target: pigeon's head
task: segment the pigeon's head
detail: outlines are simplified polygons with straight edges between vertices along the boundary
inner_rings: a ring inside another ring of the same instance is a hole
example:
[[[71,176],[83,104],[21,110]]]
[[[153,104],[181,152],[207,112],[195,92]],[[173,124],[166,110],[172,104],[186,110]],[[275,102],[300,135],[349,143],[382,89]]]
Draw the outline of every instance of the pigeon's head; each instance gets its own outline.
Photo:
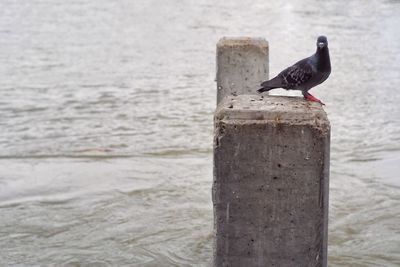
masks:
[[[318,49],[322,49],[326,47],[328,47],[328,42],[326,37],[324,36],[319,36],[317,40],[317,47]]]

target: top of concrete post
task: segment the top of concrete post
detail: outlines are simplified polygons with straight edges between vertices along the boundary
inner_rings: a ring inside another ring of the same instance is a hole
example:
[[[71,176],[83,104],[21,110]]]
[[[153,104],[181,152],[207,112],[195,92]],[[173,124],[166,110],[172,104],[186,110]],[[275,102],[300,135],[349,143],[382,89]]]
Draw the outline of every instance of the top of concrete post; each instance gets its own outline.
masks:
[[[275,123],[276,125],[281,124],[303,125],[305,124],[320,128],[324,132],[328,132],[330,128],[330,124],[326,114],[322,107],[319,103],[307,101],[300,97],[274,96],[246,95],[242,95],[238,96],[228,96],[224,98],[218,106],[215,115],[216,121],[223,121],[227,122],[232,121],[241,121],[241,123],[252,123],[269,121]]]
[[[250,46],[248,47],[256,46],[260,47],[262,49],[266,49],[264,53],[267,53],[268,46],[268,42],[263,38],[259,37],[222,37],[217,44],[217,47],[224,47],[226,46],[231,47],[238,46],[236,47]]]
[[[217,83],[217,104],[226,96],[230,95],[255,94],[260,85],[263,81],[268,80],[269,68],[269,49],[268,42],[262,38],[254,38],[244,37],[228,38],[224,37],[217,43],[217,75],[216,79]]]

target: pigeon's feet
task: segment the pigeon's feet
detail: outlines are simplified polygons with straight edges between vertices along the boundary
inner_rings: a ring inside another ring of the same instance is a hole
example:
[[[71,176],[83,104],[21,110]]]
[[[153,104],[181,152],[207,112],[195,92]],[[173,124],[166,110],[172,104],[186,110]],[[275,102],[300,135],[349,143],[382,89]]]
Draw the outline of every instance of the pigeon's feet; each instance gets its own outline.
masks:
[[[308,93],[304,95],[305,99],[309,100],[307,101],[317,102],[323,105],[325,105],[323,102],[312,95]]]

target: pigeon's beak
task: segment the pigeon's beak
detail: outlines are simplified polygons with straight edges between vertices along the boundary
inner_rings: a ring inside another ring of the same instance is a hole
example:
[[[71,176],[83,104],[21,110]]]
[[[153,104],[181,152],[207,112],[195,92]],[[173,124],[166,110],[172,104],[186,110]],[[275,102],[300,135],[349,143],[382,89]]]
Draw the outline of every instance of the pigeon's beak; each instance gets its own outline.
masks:
[[[318,45],[319,48],[321,48],[325,47],[325,43],[321,42],[319,42]]]

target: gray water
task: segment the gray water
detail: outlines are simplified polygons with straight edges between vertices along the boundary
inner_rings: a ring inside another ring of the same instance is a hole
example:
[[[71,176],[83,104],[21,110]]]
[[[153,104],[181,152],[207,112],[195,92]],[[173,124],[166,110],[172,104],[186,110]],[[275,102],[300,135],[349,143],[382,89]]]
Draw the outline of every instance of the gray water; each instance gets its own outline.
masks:
[[[324,102],[332,127],[330,210],[329,225],[329,266],[400,266],[400,2],[395,0],[265,1],[182,1],[30,0],[1,0],[0,8],[0,266],[209,266],[212,258],[212,204],[211,200],[213,113],[216,98],[215,71],[215,44],[221,36],[263,36],[270,42],[270,75],[274,75],[290,64],[314,52],[316,36],[323,34],[328,36],[333,69],[330,79],[311,92]],[[273,94],[288,94],[277,89]]]

